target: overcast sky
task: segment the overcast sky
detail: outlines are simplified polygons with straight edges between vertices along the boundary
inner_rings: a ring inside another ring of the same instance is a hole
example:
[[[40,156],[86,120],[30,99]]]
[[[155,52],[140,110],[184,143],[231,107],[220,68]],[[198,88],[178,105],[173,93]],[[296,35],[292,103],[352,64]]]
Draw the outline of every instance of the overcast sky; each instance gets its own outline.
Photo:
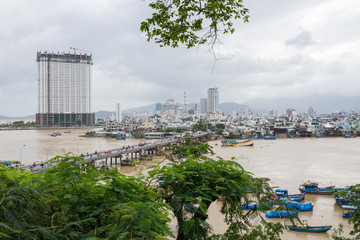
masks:
[[[191,50],[181,47],[176,49],[162,48],[152,42],[147,42],[145,36],[139,32],[140,22],[151,15],[151,10],[147,6],[148,1],[136,0],[61,0],[57,1],[41,0],[0,0],[0,115],[15,116],[23,116],[37,113],[37,74],[36,51],[68,52],[70,46],[91,51],[93,55],[92,110],[115,110],[116,103],[121,103],[124,109],[160,102],[172,98],[179,102],[183,102],[184,91],[188,102],[199,102],[200,98],[206,97],[207,87],[218,87],[220,92],[220,102],[230,102],[245,103],[251,107],[284,110],[288,106],[304,112],[310,105],[319,111],[339,108],[360,110],[360,1],[356,0],[340,1],[336,0],[274,0],[270,1],[250,0],[243,2],[250,10],[250,22],[245,24],[240,20],[236,25],[237,29],[233,35],[221,37],[223,44],[215,48],[217,57],[226,59],[217,62],[212,75],[214,59],[205,46]]]

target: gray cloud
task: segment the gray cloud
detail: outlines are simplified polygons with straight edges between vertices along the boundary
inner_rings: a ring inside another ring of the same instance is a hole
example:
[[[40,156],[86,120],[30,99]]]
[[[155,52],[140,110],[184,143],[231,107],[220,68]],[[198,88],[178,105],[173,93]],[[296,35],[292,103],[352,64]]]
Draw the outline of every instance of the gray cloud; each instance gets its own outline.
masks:
[[[307,31],[302,31],[304,32],[299,33],[296,37],[286,40],[286,45],[294,46],[298,48],[303,48],[307,46],[315,43],[316,42],[312,39],[312,35],[311,32]]]
[[[355,31],[360,15],[360,2],[353,0],[347,4],[332,0],[291,2],[284,0],[276,0],[269,3],[257,0],[246,3],[251,15],[250,23],[244,24],[239,21],[236,33],[230,36],[221,36],[225,44],[216,47],[217,58],[227,58],[216,63],[214,73],[211,74],[214,61],[206,46],[190,50],[180,47],[176,49],[158,47],[152,42],[147,42],[145,36],[139,32],[140,22],[152,14],[146,2],[138,0],[79,1],[65,0],[49,3],[44,0],[28,1],[0,1],[0,115],[22,116],[36,113],[37,102],[36,67],[35,57],[36,51],[69,51],[70,46],[91,50],[94,58],[93,75],[93,110],[114,110],[116,102],[122,103],[124,109],[161,101],[170,98],[182,103],[185,90],[189,102],[198,102],[200,97],[205,97],[207,88],[217,86],[220,90],[220,101],[234,101],[238,102],[251,101],[266,96],[269,100],[281,97],[298,98],[308,97],[321,91],[321,95],[335,94],[358,96],[360,91],[358,82],[360,58],[359,32]],[[335,24],[328,20],[341,4],[344,8],[350,4],[354,7],[345,13],[337,12]],[[314,39],[324,39],[324,43],[316,44]],[[347,92],[343,86],[352,86]],[[299,29],[307,29],[299,33]]]

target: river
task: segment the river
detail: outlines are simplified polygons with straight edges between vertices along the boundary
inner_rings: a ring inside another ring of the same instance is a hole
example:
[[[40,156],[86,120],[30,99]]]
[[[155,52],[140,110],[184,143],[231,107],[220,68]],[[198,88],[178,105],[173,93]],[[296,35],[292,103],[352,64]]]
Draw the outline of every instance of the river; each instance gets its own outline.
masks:
[[[217,156],[227,159],[234,157],[247,170],[260,177],[267,177],[271,179],[271,185],[287,189],[292,194],[298,193],[298,185],[308,180],[319,182],[319,186],[335,185],[338,187],[342,187],[360,182],[360,166],[359,162],[360,150],[360,138],[314,138],[296,139],[256,140],[253,147],[231,147],[225,148],[220,146],[220,141],[209,142]],[[71,152],[75,154],[118,148],[127,145],[137,144],[147,140],[137,139],[118,140],[107,138],[91,138],[79,137],[79,135],[91,129],[71,129],[71,133],[64,133],[64,129],[52,129],[50,130],[24,130],[0,131],[0,160],[21,160],[23,164],[29,164],[35,161],[40,162],[60,154]],[[342,210],[336,205],[332,196],[306,195],[306,203],[311,201],[314,205],[314,212],[301,212],[298,217],[308,220],[310,225],[331,225],[336,226],[340,223],[344,224],[345,232],[349,232],[350,227],[342,217]],[[221,233],[227,228],[219,211],[221,205],[220,201],[212,204],[209,214],[209,221],[213,227],[215,233]],[[285,230],[282,239],[331,239],[331,233],[321,234],[311,234],[301,233]],[[51,138],[50,134],[57,131],[62,132],[61,136]],[[123,169],[129,172],[132,167],[127,167]],[[283,222],[283,219],[268,221]]]

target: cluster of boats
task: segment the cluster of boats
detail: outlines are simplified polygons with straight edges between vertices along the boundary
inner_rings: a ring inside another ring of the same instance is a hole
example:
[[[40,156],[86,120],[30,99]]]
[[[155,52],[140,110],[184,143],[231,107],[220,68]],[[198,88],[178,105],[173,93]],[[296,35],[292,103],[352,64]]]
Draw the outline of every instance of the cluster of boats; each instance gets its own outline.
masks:
[[[276,189],[268,204],[264,204],[260,205],[256,204],[247,204],[241,205],[241,208],[245,210],[271,210],[273,206],[282,204],[286,207],[284,211],[271,211],[266,213],[266,218],[298,218],[298,213],[302,211],[313,211],[313,204],[309,203],[303,204],[299,202],[306,200],[305,199],[306,194],[334,195],[337,204],[342,206],[344,219],[352,217],[357,209],[357,207],[349,205],[352,202],[349,197],[352,194],[349,188],[335,188],[335,186],[319,187],[317,183],[308,181],[299,186],[300,194],[288,194],[288,189]],[[306,232],[314,232],[318,233],[322,232],[326,232],[331,229],[332,225],[316,226],[312,226],[308,225],[307,221],[303,220],[298,224],[287,225],[288,228],[295,231]]]
[[[55,132],[50,135],[50,136],[55,137],[63,135],[59,132]]]
[[[55,137],[63,135],[61,133],[61,132],[55,132],[50,135],[50,136]],[[71,131],[64,131],[64,133],[71,133]]]
[[[356,211],[357,211],[358,207],[356,206],[351,205],[354,201],[352,198],[352,197],[354,193],[348,188],[338,188],[334,194],[334,197],[337,204],[338,205],[342,208],[343,214],[343,218],[350,218],[354,216]]]

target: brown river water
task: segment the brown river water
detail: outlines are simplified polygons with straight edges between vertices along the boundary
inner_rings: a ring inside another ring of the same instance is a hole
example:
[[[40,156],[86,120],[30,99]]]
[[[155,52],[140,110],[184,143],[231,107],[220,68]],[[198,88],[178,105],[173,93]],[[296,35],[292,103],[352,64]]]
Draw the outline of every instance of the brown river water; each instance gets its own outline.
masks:
[[[298,193],[298,185],[308,180],[319,182],[319,186],[337,185],[335,187],[343,187],[360,182],[360,138],[314,138],[298,139],[261,140],[256,140],[253,147],[220,147],[220,141],[209,142],[215,153],[225,159],[235,158],[246,170],[260,177],[267,177],[271,179],[271,185],[287,189],[292,194]],[[77,154],[117,148],[127,145],[137,144],[148,140],[127,138],[127,140],[119,140],[107,138],[87,138],[78,136],[89,129],[70,129],[71,133],[64,133],[64,129],[59,130],[53,129],[51,130],[24,130],[0,131],[0,160],[22,160],[23,164],[27,164],[44,161],[58,155],[70,152]],[[308,221],[310,225],[332,225],[336,227],[339,223],[343,223],[345,232],[349,232],[351,228],[343,218],[341,208],[335,204],[333,196],[307,195],[305,203],[311,202],[315,205],[313,212],[299,212],[299,217]],[[214,233],[222,233],[227,228],[219,211],[221,202],[216,202],[210,206],[209,221],[213,227]],[[285,230],[282,239],[331,239],[331,232],[318,234],[301,233]],[[124,173],[131,174],[136,167],[123,167],[119,170]],[[61,136],[51,138],[50,134],[57,131],[62,132]],[[272,220],[271,221],[284,223],[284,219]],[[172,228],[176,228],[173,223]]]

